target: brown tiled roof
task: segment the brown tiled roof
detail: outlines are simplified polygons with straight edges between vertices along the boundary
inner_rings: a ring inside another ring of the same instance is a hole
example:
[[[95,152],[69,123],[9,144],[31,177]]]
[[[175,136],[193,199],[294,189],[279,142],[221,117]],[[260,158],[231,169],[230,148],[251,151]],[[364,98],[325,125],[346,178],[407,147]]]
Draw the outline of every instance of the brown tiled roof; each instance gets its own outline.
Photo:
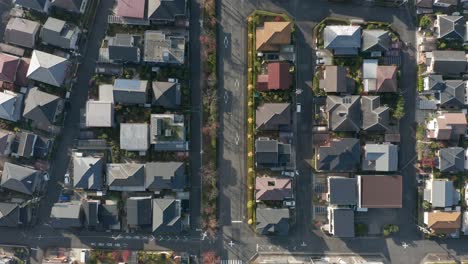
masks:
[[[327,92],[346,92],[347,90],[347,71],[345,67],[339,66],[325,66],[324,77],[324,78],[320,83],[321,88],[322,88]]]
[[[461,113],[445,113],[437,118],[438,132],[437,140],[438,139],[442,140],[446,140],[450,139],[455,125],[458,126],[467,126],[467,123],[466,119],[465,114]],[[434,136],[433,133],[432,136]]]
[[[457,229],[461,227],[461,212],[428,212],[428,222],[427,224],[429,228],[433,230],[433,232],[446,234],[453,233]]]
[[[261,91],[270,90],[286,90],[290,88],[291,80],[291,76],[289,72],[289,67],[290,67],[289,63],[285,62],[273,62],[268,64],[268,74],[259,75],[257,79],[257,90]]]
[[[3,53],[0,53],[0,80],[12,83],[14,82],[16,77],[16,73],[19,63],[20,59],[18,57],[11,55]]]
[[[273,201],[280,201],[288,197],[292,197],[292,183],[291,179],[287,178],[260,177],[256,177],[256,200]]]
[[[256,109],[256,123],[257,129],[266,130],[278,130],[280,126],[289,126],[291,123],[291,108],[289,103],[266,103]]]
[[[393,176],[381,175],[361,175],[361,207],[366,208],[402,208],[402,176],[397,175]]]
[[[265,22],[263,28],[257,28],[256,33],[256,49],[259,51],[275,51],[279,50],[279,45],[287,45],[291,43],[291,32],[292,27],[290,22]]]
[[[397,67],[394,65],[390,66],[378,66],[377,69],[377,92],[396,92],[397,90]]]

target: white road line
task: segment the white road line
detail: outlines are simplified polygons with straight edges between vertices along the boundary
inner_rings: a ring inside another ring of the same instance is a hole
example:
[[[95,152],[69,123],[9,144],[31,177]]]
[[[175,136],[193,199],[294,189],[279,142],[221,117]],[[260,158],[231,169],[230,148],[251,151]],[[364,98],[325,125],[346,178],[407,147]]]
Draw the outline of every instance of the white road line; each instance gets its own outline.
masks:
[[[244,221],[240,220],[232,220],[231,223],[241,223]]]

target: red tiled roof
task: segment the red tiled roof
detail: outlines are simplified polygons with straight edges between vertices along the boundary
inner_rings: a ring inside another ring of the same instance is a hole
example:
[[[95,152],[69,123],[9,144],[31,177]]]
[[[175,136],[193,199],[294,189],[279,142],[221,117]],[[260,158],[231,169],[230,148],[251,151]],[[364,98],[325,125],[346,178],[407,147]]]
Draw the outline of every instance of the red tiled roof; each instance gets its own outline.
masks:
[[[117,9],[117,16],[133,18],[139,18],[143,19],[144,17],[145,10],[146,0],[118,0]]]
[[[28,82],[28,78],[26,77],[30,62],[30,59],[26,58],[22,58],[20,61],[16,74],[16,78],[15,83],[16,84],[20,86],[27,86]]]
[[[277,89],[285,90],[289,89],[289,88],[291,81],[291,76],[289,72],[289,63],[285,62],[275,62],[273,63],[269,63],[268,66],[268,89],[271,90],[279,90]]]
[[[19,58],[15,56],[9,55],[4,53],[0,53],[0,80],[12,83],[15,81],[16,73],[19,63]]]
[[[257,87],[256,85],[257,90],[262,91],[267,91],[268,89],[268,76],[267,74],[257,75]]]
[[[402,208],[402,176],[397,175],[393,176],[381,175],[361,175],[361,207],[366,208]]]

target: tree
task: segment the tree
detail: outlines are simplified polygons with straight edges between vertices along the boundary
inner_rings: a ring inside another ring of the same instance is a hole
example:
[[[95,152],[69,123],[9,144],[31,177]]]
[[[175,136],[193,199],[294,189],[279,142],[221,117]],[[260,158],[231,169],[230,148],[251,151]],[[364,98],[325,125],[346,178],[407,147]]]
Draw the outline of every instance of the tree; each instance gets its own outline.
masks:
[[[388,236],[394,233],[397,233],[399,231],[399,227],[396,225],[390,224],[386,224],[385,226],[384,224],[383,234],[384,236]]]
[[[405,101],[403,96],[400,96],[398,100],[397,104],[393,112],[393,117],[398,120],[400,120],[405,114],[404,109]]]
[[[212,251],[207,251],[202,253],[203,264],[219,264],[221,260],[220,261],[220,256],[218,256],[215,252],[211,250]]]
[[[426,15],[425,15],[420,19],[419,26],[423,29],[429,29],[432,25],[432,20]]]

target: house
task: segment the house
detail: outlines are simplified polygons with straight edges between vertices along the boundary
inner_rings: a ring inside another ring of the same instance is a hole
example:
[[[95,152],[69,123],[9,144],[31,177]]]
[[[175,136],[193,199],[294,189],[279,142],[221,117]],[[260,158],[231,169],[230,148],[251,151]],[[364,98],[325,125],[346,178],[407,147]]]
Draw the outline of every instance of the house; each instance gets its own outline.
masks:
[[[359,193],[358,200],[358,210],[365,211],[370,208],[379,208],[383,209],[390,208],[402,208],[402,176],[398,175],[358,175],[357,180]]]
[[[86,127],[113,127],[114,123],[114,105],[112,102],[104,101],[100,101],[88,100],[86,103]]]
[[[28,81],[26,76],[29,65],[30,59],[21,58],[2,52],[0,55],[0,81],[12,84],[15,84],[19,86],[28,86]]]
[[[331,95],[327,96],[326,103],[326,108],[328,120],[328,126],[331,131],[337,131],[359,132],[361,125],[361,115],[360,100],[360,96],[351,95],[343,96],[337,96]]]
[[[466,56],[464,51],[446,50],[433,50],[435,51],[425,53],[428,58],[428,72],[433,73],[440,74],[444,76],[459,76],[464,74],[467,70],[467,61]]]
[[[118,0],[117,2],[116,13],[117,16],[126,18],[131,19],[138,19],[140,20],[145,19],[145,8],[147,0],[134,0],[130,1],[124,0]]]
[[[387,66],[383,65],[378,65],[378,61],[373,59],[368,59],[363,61],[363,84],[365,92],[386,93],[392,93],[397,92],[398,88],[397,79],[398,68],[394,65]]]
[[[148,150],[149,146],[149,128],[148,124],[144,123],[139,124],[127,123],[120,123],[120,148],[124,150],[131,151],[137,151],[144,152]]]
[[[144,188],[152,192],[158,193],[164,190],[176,192],[179,191],[183,191],[187,187],[187,183],[185,171],[185,164],[181,162],[150,162],[145,164],[145,179]]]
[[[417,14],[428,14],[433,13],[433,0],[416,0],[416,4]]]
[[[465,106],[467,103],[466,95],[467,95],[468,84],[467,81],[459,80],[444,80],[442,75],[437,75],[431,74],[424,78],[423,84],[424,86],[424,94],[432,95],[433,99],[431,100],[443,108],[459,108]]]
[[[32,158],[32,157],[41,158],[47,158],[52,147],[53,143],[52,139],[37,135],[30,132],[25,131],[21,131],[16,134],[16,136],[11,146],[11,155],[15,157]]]
[[[285,130],[289,130],[291,127],[291,107],[290,103],[265,103],[258,107],[256,111],[256,128],[259,130],[273,130],[275,131],[280,130],[284,131]]]
[[[389,107],[380,105],[380,96],[362,96],[361,99],[362,123],[362,129],[366,131],[379,132],[384,132],[389,129],[390,115],[390,111]]]
[[[153,97],[152,98],[152,104],[155,106],[159,106],[163,107],[167,109],[175,109],[180,107],[181,101],[181,86],[179,82],[173,79],[168,79],[170,80],[166,82],[154,81],[152,84]]]
[[[72,13],[77,13],[84,14],[87,4],[89,0],[52,0],[51,4],[51,8],[52,7],[58,8]]]
[[[112,163],[107,165],[106,177],[107,179],[106,181],[110,191],[123,191],[128,192],[145,191],[145,165],[141,164],[131,163]]]
[[[119,217],[119,209],[117,203],[111,202],[109,199],[105,204],[101,204],[99,205],[98,214],[98,219],[100,224],[107,230],[120,230],[121,228],[121,223]]]
[[[148,63],[182,65],[185,63],[185,37],[181,35],[171,35],[161,31],[145,31],[144,36],[144,53],[143,60]]]
[[[364,147],[364,153],[362,163],[362,171],[369,171],[390,172],[398,170],[398,147],[395,145],[386,143],[384,144],[366,144]]]
[[[441,15],[437,15],[437,19],[435,20],[434,27],[436,34],[438,39],[455,40],[459,40],[463,41],[465,37],[465,24],[463,16]]]
[[[183,115],[175,114],[151,114],[150,121],[151,119],[150,130],[150,142],[154,147],[155,151],[184,151],[188,150],[188,143],[186,140],[186,131],[184,117]]]
[[[256,50],[262,52],[280,51],[281,46],[288,45],[291,43],[292,26],[290,22],[266,22],[261,26],[256,27]]]
[[[116,103],[125,104],[144,104],[147,102],[148,80],[137,80],[119,79],[115,79],[113,89],[113,98]]]
[[[430,212],[424,212],[424,222],[427,226],[430,231],[434,234],[447,235],[453,235],[458,236],[458,233],[461,227],[461,221],[462,215],[460,211],[434,211]]]
[[[257,84],[256,88],[260,91],[277,90],[288,90],[290,87],[292,78],[289,71],[290,65],[288,62],[269,62],[267,68],[268,72],[266,74],[262,74],[257,77]]]
[[[182,223],[181,204],[181,200],[171,199],[152,199],[153,206],[152,221],[152,232],[165,234],[172,233],[180,233],[182,230]]]
[[[15,132],[2,129],[0,129],[0,157],[3,156],[7,156],[11,153],[12,147],[12,145],[16,136],[15,133]]]
[[[114,37],[108,36],[104,39],[101,47],[99,53],[99,62],[108,63],[140,63],[140,49],[135,41],[135,37],[129,34],[116,34]]]
[[[12,17],[8,22],[5,29],[4,38],[4,42],[27,48],[34,48],[38,35],[40,27],[40,24],[34,21],[16,17]]]
[[[465,114],[461,113],[439,113],[439,116],[432,119],[428,121],[426,125],[427,133],[428,138],[440,140],[459,140],[460,136],[464,135],[467,127],[467,123],[466,119]]]
[[[38,87],[34,87],[29,90],[27,96],[26,94],[25,104],[23,112],[23,118],[31,122],[34,127],[47,131],[49,131],[54,124],[57,120],[57,118],[62,112],[64,105],[64,100],[54,95],[44,92],[40,91]]]
[[[84,200],[82,203],[82,209],[84,217],[84,225],[88,228],[95,228],[98,226],[99,222],[99,210],[100,200]]]
[[[257,167],[266,167],[264,168],[273,167],[277,167],[286,166],[290,163],[291,159],[291,145],[283,143],[278,141],[263,137],[258,137],[255,142],[255,159]]]
[[[373,54],[378,54],[378,56],[381,56],[391,48],[392,40],[389,32],[385,30],[381,30],[377,29],[373,30],[366,30],[368,29],[362,31],[362,46],[361,51]]]
[[[102,158],[89,156],[84,156],[75,154],[73,158],[73,187],[78,189],[93,190],[101,190],[102,185],[103,169],[103,162]]]
[[[465,168],[465,152],[464,148],[458,147],[450,147],[448,148],[443,148],[438,151],[438,168],[441,173],[453,173],[464,172]]]
[[[15,93],[11,91],[7,90],[3,90],[3,92],[0,92],[0,118],[14,122],[16,122],[20,119],[21,115],[21,112],[23,104],[23,95],[19,93]]]
[[[262,201],[282,201],[286,199],[293,199],[292,182],[292,178],[261,177],[256,177],[256,182],[255,186],[256,190],[255,194],[257,202]]]
[[[153,1],[148,1],[147,18],[154,23],[161,24],[175,23],[179,19],[184,19],[186,15],[187,10],[187,0],[151,0]]]
[[[354,80],[347,77],[347,69],[342,66],[334,66],[326,65],[323,74],[323,79],[320,80],[319,84],[319,88],[324,90],[328,93],[343,93],[350,94],[354,92],[355,84]]]
[[[151,196],[147,197],[131,197],[127,198],[126,202],[127,224],[130,229],[144,229],[152,226],[152,200]]]
[[[355,236],[354,214],[354,210],[349,208],[330,208],[329,206],[328,210],[329,228],[329,233],[336,237],[349,238]]]
[[[327,178],[328,188],[328,200],[330,207],[337,206],[351,206],[356,205],[357,201],[357,183],[355,178],[349,178],[337,176],[330,176]]]
[[[446,8],[454,6],[456,7],[457,6],[459,1],[457,0],[434,0],[434,1],[433,5],[439,7],[444,7]]]
[[[331,140],[325,145],[320,146],[316,152],[316,170],[321,171],[354,171],[358,168],[360,161],[360,149],[359,140],[354,138],[343,138],[339,139],[335,139]]]
[[[28,9],[43,13],[48,13],[50,5],[50,1],[48,0],[14,0],[13,2],[14,4],[22,7]]]
[[[27,78],[48,84],[57,87],[61,87],[66,77],[70,63],[64,58],[51,54],[42,51],[34,50],[32,54],[31,61],[28,70],[27,74]]]
[[[78,228],[82,226],[83,213],[80,201],[74,201],[70,202],[60,203],[55,203],[52,208],[50,218],[50,223],[53,228],[59,229]]]
[[[459,200],[459,196],[455,189],[452,181],[445,179],[432,179],[426,182],[426,187],[424,190],[424,200],[430,203],[433,208],[445,208],[454,206],[458,204]]]
[[[4,202],[0,202],[0,227],[16,227],[21,223],[20,216],[20,208],[18,204],[16,203]]]
[[[345,25],[327,25],[323,31],[324,47],[329,50],[335,55],[357,55],[361,46],[361,30],[360,26]]]
[[[65,49],[75,50],[78,49],[78,39],[80,34],[80,30],[76,27],[70,24],[65,21],[61,20],[51,17],[49,17],[46,22],[43,26],[41,32],[41,38],[43,43]]]
[[[287,236],[289,233],[289,221],[290,217],[289,213],[289,209],[284,209],[262,208],[258,208],[256,211],[256,233],[263,235],[270,235]]]
[[[5,162],[0,183],[1,188],[17,192],[28,195],[33,195],[37,191],[38,191],[41,183],[41,179],[42,173],[36,170],[26,167],[14,164],[9,162]]]

